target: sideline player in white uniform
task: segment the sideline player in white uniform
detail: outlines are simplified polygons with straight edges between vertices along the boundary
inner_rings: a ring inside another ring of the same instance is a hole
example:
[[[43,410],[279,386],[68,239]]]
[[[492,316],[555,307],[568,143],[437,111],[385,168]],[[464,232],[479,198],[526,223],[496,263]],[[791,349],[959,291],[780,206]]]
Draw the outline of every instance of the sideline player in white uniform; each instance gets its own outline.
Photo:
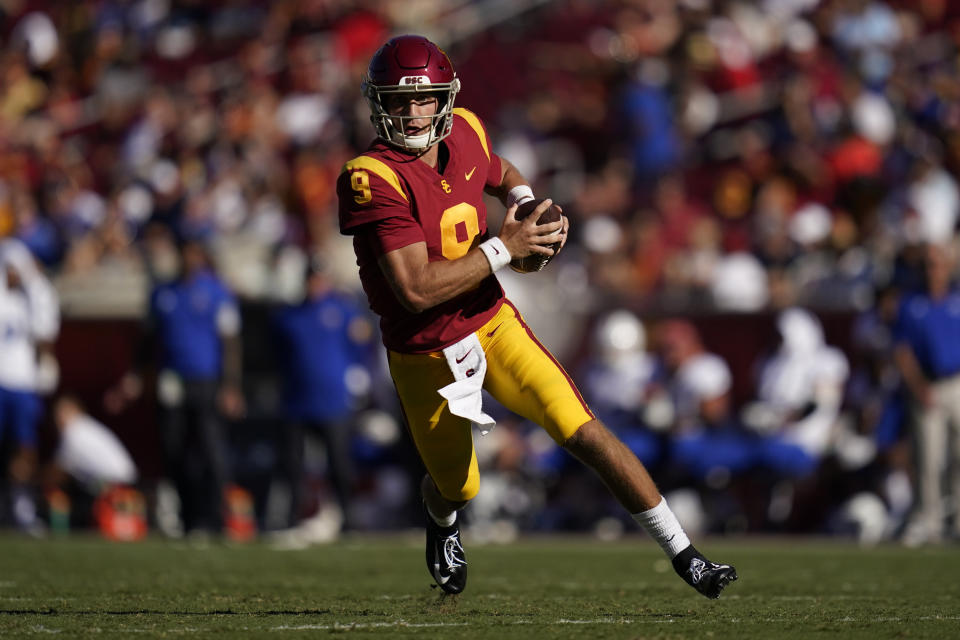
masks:
[[[39,393],[51,391],[56,385],[57,367],[52,355],[52,344],[59,331],[59,307],[55,291],[47,278],[41,273],[28,249],[17,239],[0,240],[0,439],[13,438],[14,447],[8,470],[10,506],[14,522],[19,528],[30,531],[36,530],[38,524],[34,497],[37,456],[37,427],[43,409]]]

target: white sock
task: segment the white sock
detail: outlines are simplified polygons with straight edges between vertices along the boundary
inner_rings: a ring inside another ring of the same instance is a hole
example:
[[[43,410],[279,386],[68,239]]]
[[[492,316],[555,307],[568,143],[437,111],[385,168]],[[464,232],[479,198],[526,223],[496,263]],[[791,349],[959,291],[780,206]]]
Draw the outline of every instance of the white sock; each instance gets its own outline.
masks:
[[[428,513],[433,520],[441,527],[447,528],[452,526],[456,521],[457,516],[457,512],[453,511],[450,515],[445,518],[438,518],[432,511],[428,505],[426,506]]]
[[[631,515],[662,548],[667,555],[671,559],[691,544],[674,513],[670,510],[665,499],[661,497],[660,503],[653,508],[636,514]]]

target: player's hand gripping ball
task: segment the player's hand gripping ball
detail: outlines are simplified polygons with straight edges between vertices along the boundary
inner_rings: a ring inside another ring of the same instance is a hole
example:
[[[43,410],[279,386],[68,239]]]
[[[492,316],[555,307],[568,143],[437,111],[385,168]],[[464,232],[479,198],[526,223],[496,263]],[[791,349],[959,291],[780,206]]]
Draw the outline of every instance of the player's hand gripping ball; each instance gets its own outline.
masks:
[[[549,256],[544,254],[534,253],[522,258],[512,258],[510,265],[513,270],[522,273],[528,273],[540,271],[556,256],[561,246],[559,241],[547,246],[553,249],[554,254]],[[555,204],[551,204],[550,208],[543,212],[537,221],[538,226],[554,222],[560,221],[562,217],[561,209]],[[532,214],[536,208],[545,199],[533,199],[519,205],[515,213],[516,220],[522,220]]]

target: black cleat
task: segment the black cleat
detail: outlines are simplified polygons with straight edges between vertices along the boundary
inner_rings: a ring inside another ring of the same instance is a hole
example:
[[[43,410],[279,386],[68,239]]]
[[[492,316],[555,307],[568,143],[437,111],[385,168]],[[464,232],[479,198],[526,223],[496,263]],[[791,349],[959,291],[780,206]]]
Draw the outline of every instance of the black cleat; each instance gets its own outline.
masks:
[[[725,587],[738,578],[736,571],[731,565],[713,563],[707,559],[691,545],[673,558],[672,564],[676,572],[691,586],[704,596],[713,599],[717,599]]]
[[[445,592],[451,594],[457,594],[463,591],[466,585],[467,575],[467,566],[464,550],[461,543],[458,525],[454,523],[451,527],[442,527],[438,525],[424,507],[427,524],[426,529],[426,562],[428,570],[440,588]]]

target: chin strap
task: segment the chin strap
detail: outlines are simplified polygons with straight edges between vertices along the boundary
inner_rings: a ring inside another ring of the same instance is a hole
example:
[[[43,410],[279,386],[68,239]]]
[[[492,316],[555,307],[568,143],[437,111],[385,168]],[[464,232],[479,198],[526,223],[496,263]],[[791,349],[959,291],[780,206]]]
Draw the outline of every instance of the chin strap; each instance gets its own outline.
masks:
[[[433,131],[417,136],[406,136],[402,133],[391,127],[391,138],[392,142],[404,148],[421,150],[427,148],[431,145],[431,138],[433,138]]]

